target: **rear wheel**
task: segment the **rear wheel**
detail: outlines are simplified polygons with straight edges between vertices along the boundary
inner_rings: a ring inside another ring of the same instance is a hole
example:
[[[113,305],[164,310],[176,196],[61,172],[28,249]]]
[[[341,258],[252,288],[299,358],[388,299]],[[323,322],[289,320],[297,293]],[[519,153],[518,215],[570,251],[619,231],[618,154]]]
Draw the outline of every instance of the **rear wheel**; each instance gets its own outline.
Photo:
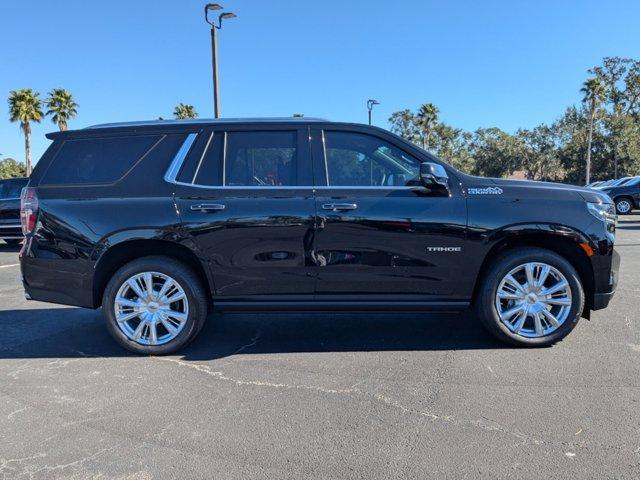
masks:
[[[633,208],[633,204],[631,199],[623,197],[615,200],[615,206],[617,214],[622,215],[630,214]]]
[[[479,316],[485,327],[500,340],[516,345],[525,346],[549,346],[563,339],[575,326],[578,322],[584,306],[584,293],[578,274],[569,262],[554,252],[537,248],[518,248],[501,255],[491,266],[483,279],[476,303]]]
[[[109,332],[119,344],[131,351],[142,354],[159,355],[174,353],[192,340],[200,330],[206,318],[208,301],[204,289],[198,277],[185,265],[168,257],[146,257],[129,263],[117,271],[108,284],[103,297],[103,307]]]

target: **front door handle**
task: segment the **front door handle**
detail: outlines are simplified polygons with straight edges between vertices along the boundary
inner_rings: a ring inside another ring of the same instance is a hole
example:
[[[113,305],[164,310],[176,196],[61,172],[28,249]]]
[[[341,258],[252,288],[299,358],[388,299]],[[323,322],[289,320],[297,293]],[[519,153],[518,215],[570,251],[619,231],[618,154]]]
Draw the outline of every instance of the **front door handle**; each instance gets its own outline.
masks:
[[[355,203],[326,203],[328,204],[323,204],[322,207],[325,210],[338,211],[349,210],[353,210],[357,209],[357,204]]]
[[[225,205],[223,204],[193,204],[195,205],[191,205],[190,209],[193,211],[207,212],[210,211],[220,211],[225,209]]]

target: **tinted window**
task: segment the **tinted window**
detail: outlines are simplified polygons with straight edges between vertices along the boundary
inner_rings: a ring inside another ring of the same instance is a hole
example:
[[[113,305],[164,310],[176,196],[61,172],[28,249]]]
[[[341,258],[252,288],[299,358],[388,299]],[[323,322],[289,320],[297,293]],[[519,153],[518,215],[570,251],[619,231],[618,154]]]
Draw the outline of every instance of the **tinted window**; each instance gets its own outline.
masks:
[[[229,186],[289,186],[296,185],[297,181],[296,175],[297,167],[296,132],[228,132],[226,145],[225,166],[226,175],[225,184]]]
[[[327,172],[329,186],[404,186],[419,185],[419,176],[420,162],[382,139],[370,135],[346,132],[337,132],[325,131],[324,135]]]
[[[12,180],[0,181],[0,199],[14,199],[20,197],[22,188],[26,186],[29,180],[23,179],[19,180]]]
[[[42,184],[89,184],[112,183],[122,178],[149,150],[162,136],[129,136],[105,138],[94,138],[70,140],[65,141],[60,150],[45,173]]]
[[[187,156],[183,166],[177,178],[178,182],[208,186],[218,186],[222,185],[222,156],[224,140],[224,132],[205,132],[199,134],[193,146],[190,150]]]

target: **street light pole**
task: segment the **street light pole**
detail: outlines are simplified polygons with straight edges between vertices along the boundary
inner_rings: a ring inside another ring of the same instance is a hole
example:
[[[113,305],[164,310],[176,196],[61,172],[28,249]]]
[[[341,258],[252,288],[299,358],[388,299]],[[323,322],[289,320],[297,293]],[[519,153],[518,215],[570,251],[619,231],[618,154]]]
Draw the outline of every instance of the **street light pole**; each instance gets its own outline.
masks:
[[[217,39],[217,30],[221,29],[223,20],[236,17],[235,13],[227,12],[221,13],[218,18],[218,24],[216,25],[215,20],[209,20],[209,12],[215,10],[220,10],[224,7],[218,4],[207,4],[205,7],[205,20],[211,27],[211,39],[212,61],[213,94],[214,114],[214,118],[220,118],[219,78],[218,77],[218,62]]]
[[[368,116],[368,124],[372,126],[372,110],[374,105],[378,105],[380,104],[377,100],[373,99],[369,99],[367,102]]]

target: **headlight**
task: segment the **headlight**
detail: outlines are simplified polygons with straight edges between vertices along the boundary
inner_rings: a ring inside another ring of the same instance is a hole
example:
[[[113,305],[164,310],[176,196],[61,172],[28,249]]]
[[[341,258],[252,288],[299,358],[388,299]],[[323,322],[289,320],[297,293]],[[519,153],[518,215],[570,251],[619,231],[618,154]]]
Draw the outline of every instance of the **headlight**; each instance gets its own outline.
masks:
[[[614,204],[604,203],[587,203],[588,211],[594,216],[608,225],[615,225],[617,218]]]

